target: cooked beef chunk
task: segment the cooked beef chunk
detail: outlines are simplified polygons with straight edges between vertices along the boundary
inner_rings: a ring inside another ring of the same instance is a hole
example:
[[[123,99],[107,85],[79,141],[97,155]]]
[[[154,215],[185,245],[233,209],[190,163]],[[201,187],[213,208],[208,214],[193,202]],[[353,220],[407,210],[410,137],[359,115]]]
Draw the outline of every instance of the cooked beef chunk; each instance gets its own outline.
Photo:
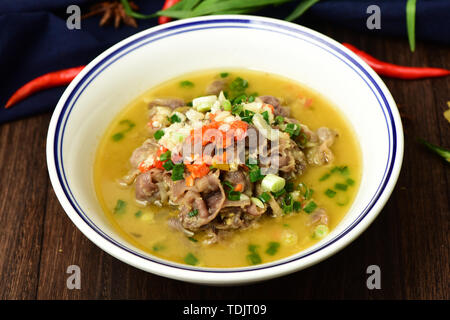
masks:
[[[274,108],[274,115],[277,116],[279,115],[285,117],[289,117],[290,113],[290,108],[281,106],[280,101],[278,98],[268,95],[264,95],[266,96],[259,96],[258,99],[264,103],[272,105]]]
[[[307,157],[309,164],[322,165],[332,162],[334,160],[334,156],[330,148],[333,143],[334,143],[335,139],[338,135],[336,131],[323,127],[318,129],[316,133],[319,141],[320,145],[314,146],[307,151]]]
[[[209,84],[207,88],[206,89],[206,93],[209,95],[219,95],[221,91],[224,91],[226,87],[226,81],[224,80],[219,80],[216,80]]]
[[[145,201],[160,200],[159,193],[159,188],[157,183],[162,181],[163,175],[164,170],[155,168],[150,170],[145,173],[140,174],[136,179],[135,185],[135,189],[136,199],[141,201]]]
[[[175,109],[179,107],[185,106],[185,102],[181,99],[177,98],[158,98],[153,100],[149,103],[149,107],[161,106],[170,107],[171,109]]]

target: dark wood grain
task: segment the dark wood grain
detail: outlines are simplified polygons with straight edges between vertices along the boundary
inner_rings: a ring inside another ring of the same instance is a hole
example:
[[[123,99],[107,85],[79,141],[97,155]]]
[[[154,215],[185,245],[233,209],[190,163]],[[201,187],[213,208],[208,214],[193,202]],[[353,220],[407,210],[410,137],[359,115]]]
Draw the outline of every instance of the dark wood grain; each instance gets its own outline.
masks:
[[[450,167],[417,143],[417,138],[422,137],[434,143],[450,147],[450,125],[442,115],[447,108],[446,102],[450,99],[450,77],[445,78],[409,81],[386,79],[386,83],[404,116],[405,142],[405,155],[401,175],[392,196],[374,223],[355,241],[345,249],[323,262],[300,272],[266,282],[239,287],[212,287],[195,285],[158,277],[127,265],[101,251],[75,228],[58,203],[48,179],[45,162],[45,137],[50,115],[43,115],[0,126],[0,275],[0,298],[5,299],[187,299],[224,299],[228,298],[281,299],[349,299],[449,299],[449,255]],[[405,65],[424,65],[450,68],[450,49],[441,46],[419,42],[415,54],[410,53],[406,40],[358,34],[344,29],[316,26],[319,30],[342,42],[350,42],[382,59]],[[373,264],[379,265],[382,273],[382,290],[368,290],[366,286],[366,267]],[[72,264],[80,266],[82,273],[82,286],[80,290],[66,289],[67,267]]]

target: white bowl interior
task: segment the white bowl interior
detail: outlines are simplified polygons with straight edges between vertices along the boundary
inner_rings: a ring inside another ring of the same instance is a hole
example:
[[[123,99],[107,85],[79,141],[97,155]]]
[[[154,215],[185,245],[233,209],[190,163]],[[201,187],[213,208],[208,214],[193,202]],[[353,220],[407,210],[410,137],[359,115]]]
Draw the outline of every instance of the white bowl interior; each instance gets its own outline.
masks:
[[[324,45],[312,40],[294,39],[287,30],[285,35],[264,30],[233,28],[223,28],[192,31],[170,36],[142,45],[135,49],[136,45],[129,47],[129,52],[111,64],[104,70],[93,72],[95,76],[77,100],[71,113],[64,132],[63,151],[63,160],[67,181],[75,199],[88,218],[113,239],[129,248],[145,255],[150,256],[123,240],[112,227],[106,218],[97,200],[93,184],[93,163],[98,144],[107,127],[120,110],[134,98],[153,86],[179,75],[193,71],[217,68],[247,68],[265,71],[293,79],[321,93],[338,107],[352,124],[361,145],[364,167],[360,190],[351,209],[340,224],[323,242],[339,234],[352,223],[363,210],[376,192],[384,173],[388,161],[389,141],[385,117],[374,93],[359,75],[360,71],[354,71],[339,58],[324,49]],[[318,243],[306,251],[311,251],[322,244]]]

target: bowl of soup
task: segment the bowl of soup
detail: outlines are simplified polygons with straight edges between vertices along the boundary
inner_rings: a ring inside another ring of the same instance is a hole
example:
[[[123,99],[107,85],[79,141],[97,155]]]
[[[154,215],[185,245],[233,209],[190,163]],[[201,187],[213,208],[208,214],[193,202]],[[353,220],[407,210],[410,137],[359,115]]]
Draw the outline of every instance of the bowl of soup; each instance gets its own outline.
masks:
[[[56,195],[71,220],[88,238],[105,251],[128,264],[158,275],[195,283],[227,285],[259,281],[281,276],[313,265],[342,249],[366,229],[379,213],[393,190],[400,170],[403,154],[403,130],[396,105],[385,85],[369,66],[334,40],[305,27],[269,18],[228,15],[188,19],[149,29],[124,40],[107,50],[91,62],[68,87],[57,105],[50,124],[47,143],[48,170]]]

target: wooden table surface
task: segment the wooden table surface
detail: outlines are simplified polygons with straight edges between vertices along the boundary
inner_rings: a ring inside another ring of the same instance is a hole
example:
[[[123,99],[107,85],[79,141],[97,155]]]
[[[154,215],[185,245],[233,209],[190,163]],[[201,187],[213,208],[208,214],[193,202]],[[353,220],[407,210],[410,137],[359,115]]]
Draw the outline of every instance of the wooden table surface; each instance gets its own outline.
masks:
[[[152,275],[123,263],[102,251],[87,239],[71,222],[58,202],[48,178],[45,155],[45,139],[51,114],[40,115],[0,126],[0,299],[123,299],[271,299],[449,299],[449,223],[450,166],[417,143],[418,136],[445,147],[450,147],[450,123],[442,116],[450,96],[450,77],[413,81],[384,79],[402,113],[405,132],[405,152],[402,171],[396,187],[390,199],[374,223],[353,243],[331,258],[307,269],[284,277],[257,284],[235,287],[212,287],[189,284]],[[318,30],[342,42],[349,42],[381,59],[404,65],[440,66],[450,69],[450,51],[448,47],[419,42],[415,54],[409,51],[406,39],[393,38],[357,33],[341,28],[318,26]],[[66,270],[69,265],[78,265],[81,269],[81,290],[69,290],[66,286]],[[381,290],[369,290],[366,286],[368,265],[378,265],[381,270]]]

